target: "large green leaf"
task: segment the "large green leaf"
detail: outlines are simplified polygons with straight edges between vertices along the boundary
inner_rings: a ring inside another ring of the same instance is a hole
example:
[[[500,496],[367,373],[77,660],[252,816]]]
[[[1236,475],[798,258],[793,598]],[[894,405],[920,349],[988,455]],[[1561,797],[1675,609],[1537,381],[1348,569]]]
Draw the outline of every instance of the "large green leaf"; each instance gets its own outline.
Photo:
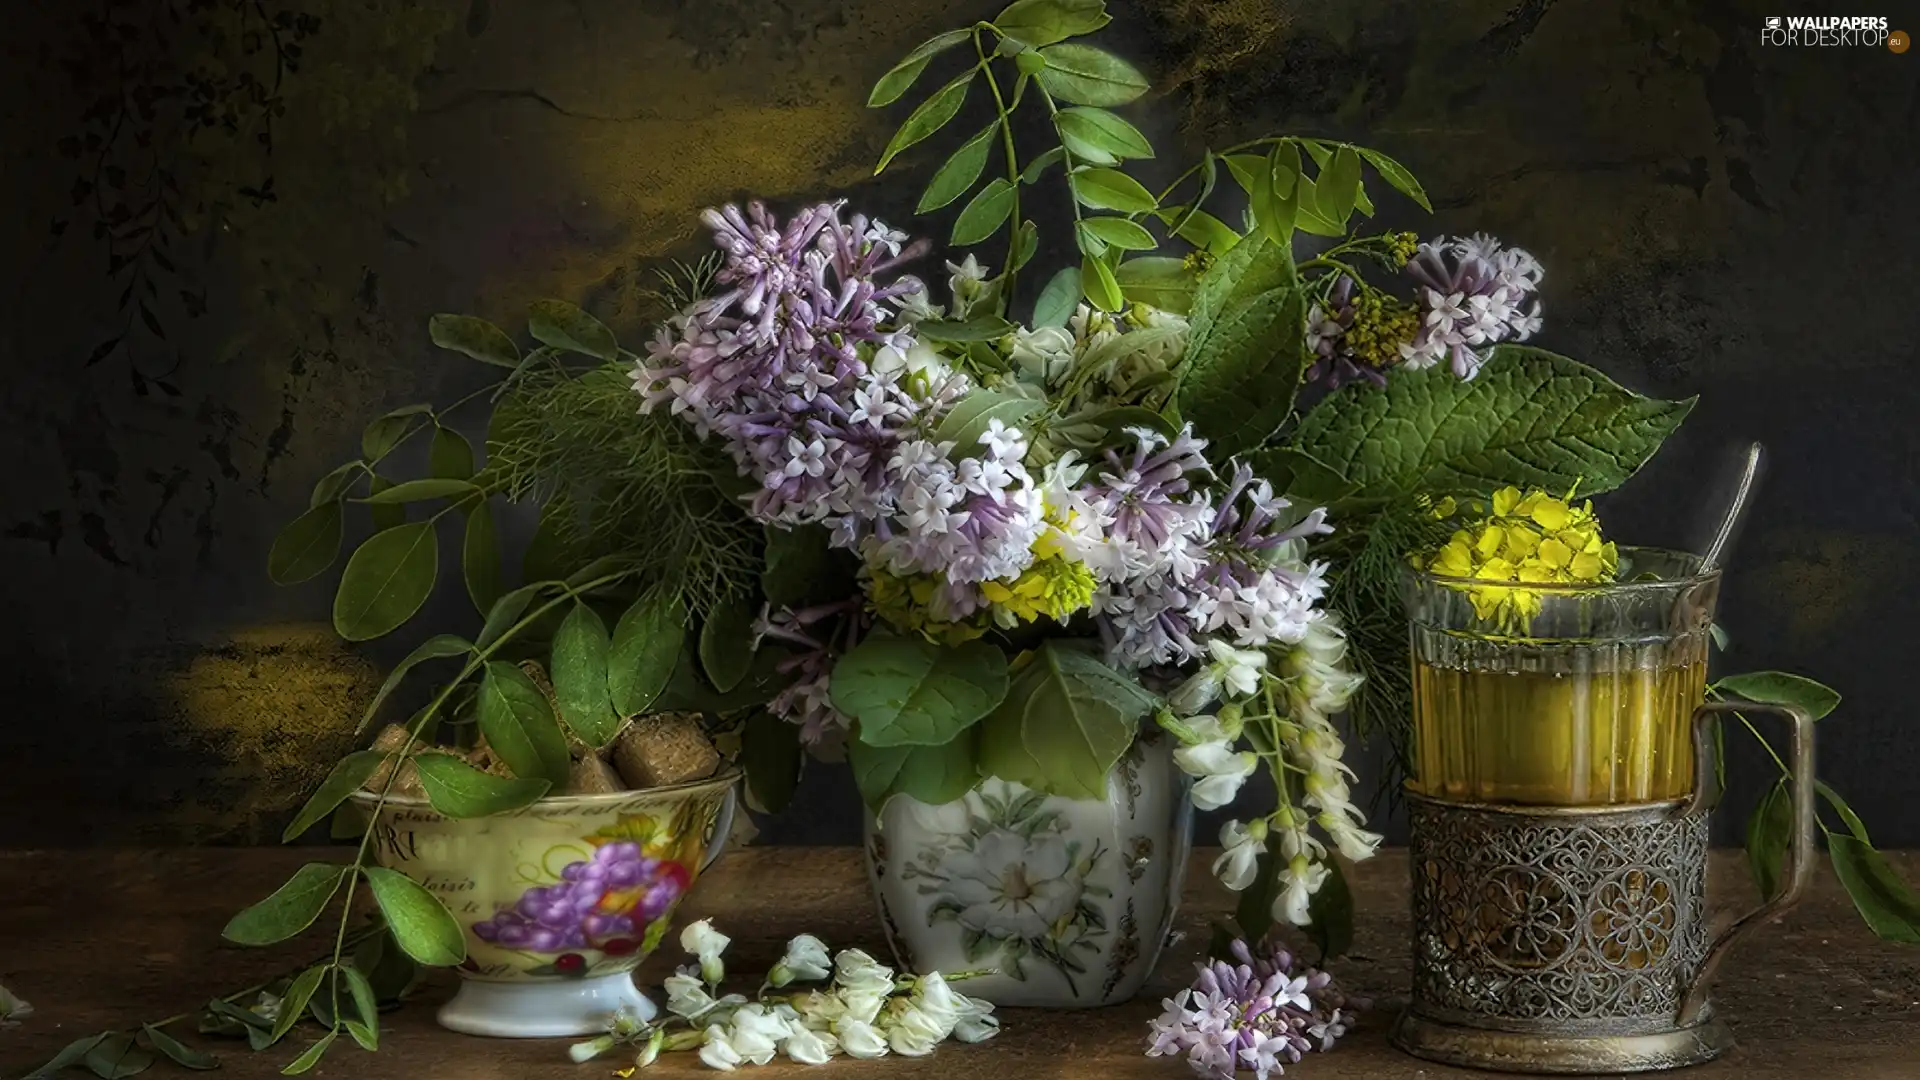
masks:
[[[1083,249],[1094,247],[1088,240],[1096,241],[1097,244],[1129,251],[1151,250],[1157,246],[1156,241],[1144,227],[1125,217],[1113,216],[1094,216],[1083,219],[1076,228],[1082,233],[1081,244]]]
[[[393,631],[419,610],[432,590],[438,571],[438,549],[431,521],[407,523],[375,533],[357,549],[347,563],[334,601],[333,616],[336,631],[349,642],[373,639]]]
[[[153,1054],[138,1046],[130,1033],[115,1032],[108,1035],[84,1054],[84,1062],[90,1071],[101,1080],[123,1080],[141,1073],[153,1064]]]
[[[1037,47],[1093,32],[1105,26],[1110,20],[1104,9],[1104,0],[1016,0],[998,14],[992,22],[995,29],[1027,46]]]
[[[945,744],[994,708],[1007,691],[1007,661],[998,647],[978,640],[949,648],[918,639],[869,637],[836,662],[829,685],[834,706],[860,723],[860,738],[875,747]]]
[[[370,422],[362,432],[362,454],[367,463],[377,463],[413,432],[420,424],[420,417],[430,415],[432,408],[424,403],[398,408]]]
[[[447,427],[438,427],[431,440],[429,452],[429,468],[432,475],[437,478],[467,480],[474,475],[474,458],[471,443],[460,433]]]
[[[156,1024],[149,1023],[142,1026],[142,1032],[152,1047],[173,1062],[185,1068],[197,1071],[208,1071],[219,1067],[219,1060],[211,1055],[184,1044]]]
[[[1083,205],[1097,209],[1109,209],[1127,213],[1141,213],[1153,211],[1158,205],[1153,195],[1135,179],[1120,170],[1109,168],[1083,168],[1071,174],[1070,184],[1076,197]]]
[[[1716,682],[1715,689],[1732,694],[1750,701],[1798,706],[1816,720],[1823,718],[1833,711],[1841,701],[1841,696],[1837,691],[1806,677],[1779,671],[1763,671],[1726,676]]]
[[[1837,876],[1870,929],[1882,939],[1910,944],[1920,944],[1920,898],[1896,873],[1880,852],[1849,834],[1835,833],[1828,836],[1831,861]]]
[[[1016,674],[1003,700],[981,727],[981,756],[983,769],[993,775],[1065,797],[1087,799],[1106,798],[1108,773],[1135,738],[1141,720],[1156,706],[1156,699],[1128,678],[1072,643],[1048,640]]]
[[[702,626],[698,647],[702,668],[713,688],[724,695],[739,686],[751,669],[755,653],[754,626],[757,611],[746,600],[730,597],[709,611]]]
[[[1035,75],[1042,88],[1054,97],[1073,104],[1102,107],[1124,104],[1139,97],[1149,86],[1147,79],[1129,63],[1095,47],[1071,42],[1041,48],[1040,53],[1047,66]]]
[[[462,579],[471,602],[480,613],[487,614],[504,591],[497,529],[491,505],[483,501],[468,509],[462,538]]]
[[[1064,267],[1050,278],[1035,303],[1032,325],[1036,328],[1065,327],[1074,313],[1081,296],[1080,270],[1076,267]]]
[[[1107,110],[1088,107],[1077,107],[1060,111],[1054,118],[1055,126],[1065,145],[1077,161],[1103,165],[1127,158],[1150,158],[1155,155],[1151,144],[1139,130],[1119,116]]]
[[[451,966],[459,963],[466,958],[465,940],[458,922],[437,897],[401,872],[381,867],[367,867],[365,872],[376,901],[395,940],[406,953],[419,963],[431,966]]]
[[[1330,394],[1305,415],[1294,442],[1354,483],[1359,497],[1391,496],[1417,491],[1483,492],[1507,485],[1594,494],[1612,490],[1634,474],[1689,412],[1695,400],[1661,401],[1629,392],[1585,364],[1531,347],[1501,345],[1473,381],[1461,381],[1443,366],[1396,373],[1384,390]]]
[[[308,580],[326,570],[337,557],[343,536],[343,512],[340,502],[330,499],[312,507],[284,527],[274,540],[268,555],[268,575],[275,584],[289,585]]]
[[[987,126],[956,150],[936,172],[929,182],[916,207],[916,213],[927,213],[946,206],[970,189],[980,176],[988,159],[991,148],[991,138],[999,129],[997,123]]]
[[[420,774],[423,787],[434,809],[450,818],[482,817],[526,806],[536,801],[549,790],[550,784],[543,779],[499,777],[476,768],[450,753],[431,752],[417,755],[412,759]]]
[[[1428,198],[1422,187],[1412,173],[1397,161],[1378,151],[1363,148],[1358,151],[1368,164],[1372,165],[1389,184],[1431,213],[1432,208]]]
[[[912,86],[933,56],[969,40],[971,32],[963,28],[940,33],[919,45],[877,81],[870,93],[868,107],[878,107],[892,104]]]
[[[1046,404],[1041,400],[982,388],[974,390],[956,404],[935,428],[934,440],[955,443],[955,452],[964,456],[980,450],[980,437],[989,430],[993,420],[999,420],[1004,426],[1015,427]]]
[[[241,945],[268,945],[293,937],[311,925],[337,891],[346,868],[333,864],[310,863],[297,870],[290,879],[272,894],[235,915],[222,930],[222,937]]]
[[[397,505],[437,498],[456,499],[476,494],[480,489],[469,480],[433,477],[403,481],[372,493],[360,501],[375,505]]]
[[[1180,415],[1210,442],[1210,452],[1223,457],[1248,452],[1263,444],[1291,415],[1294,397],[1310,359],[1303,331],[1305,314],[1301,291],[1288,282],[1225,310],[1213,323],[1204,343],[1190,351],[1174,398]]]
[[[957,246],[968,246],[988,239],[1004,225],[1012,210],[1017,191],[1006,177],[998,177],[988,183],[963,209],[956,219],[951,234],[951,242]]]
[[[1197,285],[1197,278],[1184,259],[1165,256],[1145,256],[1124,261],[1114,268],[1114,278],[1126,299],[1176,314],[1189,314]]]
[[[577,306],[564,301],[548,299],[536,301],[529,305],[529,331],[536,339],[553,348],[587,355],[609,363],[619,358],[617,339],[603,323]]]
[[[557,722],[548,699],[530,677],[516,665],[495,661],[488,663],[479,690],[477,722],[488,744],[516,777],[545,779],[554,790],[565,786],[571,769],[567,741]]]
[[[686,611],[677,591],[659,590],[638,598],[617,621],[606,660],[606,685],[613,709],[622,718],[638,715],[653,705],[672,677],[680,660],[685,634]]]
[[[435,314],[429,320],[430,339],[439,347],[460,352],[476,360],[510,369],[518,367],[521,353],[510,336],[489,321],[472,316],[453,314]]]
[[[1202,347],[1219,317],[1261,294],[1296,283],[1296,274],[1290,252],[1285,245],[1274,243],[1262,235],[1256,234],[1233,245],[1229,251],[1218,259],[1198,281],[1190,314],[1190,352]]]
[[[1745,853],[1756,885],[1762,897],[1773,897],[1779,883],[1781,869],[1790,841],[1793,828],[1790,798],[1783,779],[1775,782],[1754,810],[1747,824]]]
[[[325,779],[283,832],[282,842],[291,842],[328,815],[355,791],[361,788],[379,765],[389,755],[377,750],[363,750],[347,755],[334,765]]]
[[[979,781],[979,770],[975,761],[975,739],[970,731],[946,743],[928,746],[875,746],[856,737],[848,743],[848,761],[865,803],[877,815],[892,796],[904,795],[933,806],[960,799]]]
[[[971,68],[945,85],[916,108],[891,139],[875,169],[876,174],[884,170],[888,163],[901,152],[926,138],[949,122],[958,112],[965,99],[968,88],[978,69]]]
[[[601,617],[584,603],[576,603],[555,633],[552,649],[551,676],[560,716],[579,739],[596,748],[608,744],[618,732],[622,717],[615,711],[610,695],[610,635]]]

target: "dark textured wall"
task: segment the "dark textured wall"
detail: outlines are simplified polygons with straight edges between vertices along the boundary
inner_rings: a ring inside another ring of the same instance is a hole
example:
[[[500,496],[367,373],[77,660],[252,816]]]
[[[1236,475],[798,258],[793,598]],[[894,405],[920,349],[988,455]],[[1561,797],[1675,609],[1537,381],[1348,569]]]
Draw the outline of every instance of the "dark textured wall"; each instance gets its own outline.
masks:
[[[525,300],[550,294],[580,299],[631,340],[643,333],[650,266],[699,251],[692,211],[746,193],[781,201],[836,194],[904,222],[916,191],[867,179],[891,123],[861,107],[869,81],[918,40],[996,4],[733,0],[288,0],[264,5],[315,19],[260,23],[254,3],[149,4],[38,1],[10,20],[5,67],[7,242],[0,541],[8,583],[0,637],[10,718],[0,725],[0,846],[269,838],[340,743],[390,651],[342,649],[327,634],[328,584],[275,590],[262,571],[267,542],[377,411],[459,393],[485,376],[424,340],[430,312],[474,311],[515,326]],[[1823,770],[1890,845],[1920,843],[1908,772],[1920,744],[1908,705],[1919,493],[1913,289],[1920,283],[1920,56],[1873,49],[1763,49],[1760,3],[1654,0],[1264,3],[1245,0],[1120,2],[1109,42],[1156,77],[1142,110],[1164,156],[1277,130],[1351,138],[1388,150],[1422,175],[1438,211],[1421,231],[1494,231],[1546,261],[1547,346],[1596,363],[1640,391],[1703,402],[1652,467],[1604,507],[1617,537],[1685,545],[1728,447],[1761,438],[1773,463],[1725,593],[1735,666],[1802,669],[1840,687],[1847,703],[1822,726]],[[772,839],[848,841],[858,814],[843,771],[818,767]],[[196,128],[176,125],[172,85],[210,103]],[[1920,31],[1912,4],[1874,9]],[[452,597],[424,618],[464,616]]]

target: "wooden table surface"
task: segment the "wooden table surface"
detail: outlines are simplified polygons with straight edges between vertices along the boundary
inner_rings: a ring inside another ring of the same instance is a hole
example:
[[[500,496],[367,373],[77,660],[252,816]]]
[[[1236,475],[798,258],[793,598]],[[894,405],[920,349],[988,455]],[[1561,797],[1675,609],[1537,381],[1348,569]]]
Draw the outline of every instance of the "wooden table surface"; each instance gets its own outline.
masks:
[[[19,1027],[0,1030],[0,1078],[20,1077],[80,1035],[169,1016],[298,964],[320,948],[313,940],[265,950],[227,946],[217,934],[232,912],[275,888],[293,867],[315,856],[313,850],[191,849],[142,851],[0,853],[0,981],[34,1004],[37,1012]],[[1689,1080],[1732,1077],[1837,1080],[1920,1080],[1920,949],[1879,942],[1863,928],[1831,874],[1823,873],[1811,898],[1777,924],[1762,929],[1727,965],[1716,996],[1741,1045],[1731,1056],[1683,1074]],[[976,1047],[951,1042],[927,1059],[836,1060],[824,1068],[853,1077],[1065,1078],[1186,1077],[1184,1064],[1141,1056],[1143,1034],[1161,999],[1185,984],[1205,946],[1209,917],[1228,911],[1230,896],[1206,872],[1201,852],[1176,926],[1183,936],[1168,950],[1139,1000],[1127,1005],[1088,1011],[1003,1010],[1002,1035]],[[857,945],[885,958],[885,950],[855,848],[748,848],[728,853],[691,895],[686,917],[709,916],[735,940],[728,965],[737,971],[762,972],[794,932],[818,933],[834,949]],[[1395,1052],[1384,1036],[1409,981],[1405,854],[1387,851],[1355,872],[1359,925],[1354,953],[1333,967],[1349,989],[1377,1000],[1359,1029],[1328,1055],[1311,1055],[1288,1074],[1320,1080],[1453,1080],[1485,1074],[1424,1063]],[[451,990],[450,975],[436,971],[414,1001],[384,1018],[380,1051],[367,1054],[342,1039],[312,1076],[468,1080],[605,1077],[624,1060],[571,1065],[561,1040],[506,1041],[460,1036],[437,1028],[432,1012]],[[313,1034],[260,1053],[217,1039],[226,1078],[272,1077]],[[1737,853],[1715,853],[1711,894],[1719,908],[1748,904],[1753,896]],[[664,1056],[653,1075],[712,1075],[690,1054]],[[671,946],[642,969],[643,982],[657,983],[679,959]],[[1920,855],[1904,852],[1893,857],[1912,880]],[[752,1074],[785,1077],[805,1068],[782,1063]],[[147,1076],[186,1076],[162,1063]]]

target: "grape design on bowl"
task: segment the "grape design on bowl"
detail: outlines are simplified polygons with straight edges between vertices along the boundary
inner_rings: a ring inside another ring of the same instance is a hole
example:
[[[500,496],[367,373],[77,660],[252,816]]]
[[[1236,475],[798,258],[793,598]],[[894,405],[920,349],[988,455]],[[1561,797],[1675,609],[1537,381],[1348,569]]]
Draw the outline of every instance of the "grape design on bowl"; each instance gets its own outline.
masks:
[[[507,948],[543,954],[592,948],[616,957],[635,952],[648,925],[666,916],[691,882],[687,868],[678,862],[648,855],[638,842],[624,840],[600,844],[589,859],[571,862],[562,869],[559,883],[526,889],[511,908],[504,908],[471,928],[481,940]]]

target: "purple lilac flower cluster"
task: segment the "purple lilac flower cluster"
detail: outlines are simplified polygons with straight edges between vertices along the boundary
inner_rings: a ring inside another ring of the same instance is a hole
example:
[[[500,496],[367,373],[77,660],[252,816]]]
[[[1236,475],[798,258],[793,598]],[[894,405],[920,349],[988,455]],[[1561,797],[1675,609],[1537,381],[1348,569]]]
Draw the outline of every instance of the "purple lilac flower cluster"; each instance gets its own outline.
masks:
[[[1203,455],[1205,442],[1185,432],[1170,440],[1154,432],[1138,429],[1132,454],[1108,451],[1107,468],[1089,488],[1086,501],[1107,529],[1106,551],[1085,558],[1107,587],[1097,594],[1094,607],[1110,658],[1124,668],[1182,664],[1205,654],[1207,635],[1230,636],[1241,648],[1300,642],[1317,613],[1314,606],[1325,591],[1324,565],[1300,560],[1291,541],[1330,531],[1321,508],[1292,523],[1283,522],[1290,503],[1241,463],[1218,501],[1200,487],[1213,473]]]
[[[1331,985],[1331,976],[1311,968],[1296,969],[1292,955],[1275,945],[1255,956],[1244,941],[1236,940],[1231,947],[1233,963],[1222,960],[1196,965],[1198,975],[1191,987],[1164,1001],[1164,1013],[1153,1022],[1148,1056],[1184,1055],[1196,1073],[1221,1080],[1233,1080],[1237,1069],[1252,1071],[1259,1080],[1284,1072],[1284,1065],[1298,1062],[1306,1052],[1328,1050],[1352,1026],[1355,1005]]]
[[[1446,238],[1422,244],[1404,269],[1416,284],[1417,305],[1422,311],[1421,323],[1413,339],[1400,347],[1405,365],[1419,370],[1448,358],[1454,374],[1466,381],[1476,376],[1484,358],[1479,349],[1505,341],[1526,341],[1541,326],[1541,307],[1535,294],[1544,273],[1541,264],[1525,250],[1505,246],[1483,233],[1469,238]]]
[[[781,661],[778,670],[790,682],[767,705],[773,714],[800,726],[802,743],[816,747],[849,728],[849,720],[832,704],[828,683],[837,657],[858,643],[866,621],[858,599],[811,606],[797,611],[785,608],[765,611],[755,623],[756,649],[760,640],[771,639],[798,649],[793,655]],[[821,632],[823,628],[840,638],[836,640]]]
[[[565,865],[558,884],[528,888],[511,908],[501,910],[489,919],[472,924],[478,938],[506,947],[541,952],[597,947],[608,938],[629,938],[669,910],[688,885],[686,872],[676,864],[644,855],[638,843],[623,841],[601,845],[590,859]],[[601,911],[606,894],[639,890],[631,906],[621,911]]]

